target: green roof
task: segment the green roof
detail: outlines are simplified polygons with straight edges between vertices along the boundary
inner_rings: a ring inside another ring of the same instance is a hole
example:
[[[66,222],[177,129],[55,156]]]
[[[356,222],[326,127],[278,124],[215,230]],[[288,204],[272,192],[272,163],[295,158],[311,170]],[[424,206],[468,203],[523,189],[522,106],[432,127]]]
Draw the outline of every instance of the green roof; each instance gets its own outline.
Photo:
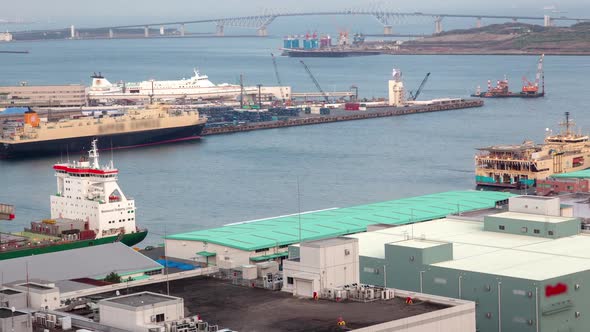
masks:
[[[250,257],[250,260],[256,262],[269,260],[282,257],[288,257],[288,252],[281,252],[279,253],[278,253],[267,255],[260,256]]]
[[[552,175],[551,177],[556,178],[584,178],[582,179],[590,178],[590,169],[586,169],[586,170],[577,171],[573,172],[557,174]]]
[[[366,231],[368,225],[381,224],[398,225],[441,218],[453,213],[489,208],[493,208],[498,201],[505,200],[514,195],[509,193],[488,191],[453,191],[344,208],[331,209],[301,214],[301,241],[307,241],[328,238]],[[195,231],[166,236],[166,239],[208,242],[247,251],[299,243],[299,216],[295,215],[286,216],[228,225],[216,228]]]
[[[196,254],[201,256],[208,257],[216,256],[216,253],[215,252],[201,251],[199,252],[196,253]]]

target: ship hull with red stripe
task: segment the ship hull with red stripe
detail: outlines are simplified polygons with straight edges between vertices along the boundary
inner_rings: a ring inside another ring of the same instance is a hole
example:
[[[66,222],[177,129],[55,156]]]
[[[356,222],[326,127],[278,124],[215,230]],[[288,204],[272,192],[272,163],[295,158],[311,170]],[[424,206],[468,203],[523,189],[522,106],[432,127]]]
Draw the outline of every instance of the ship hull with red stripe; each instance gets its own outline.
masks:
[[[200,123],[181,127],[161,128],[142,131],[128,132],[96,136],[84,136],[42,141],[0,143],[0,158],[21,158],[54,155],[59,155],[74,154],[86,151],[90,148],[90,142],[94,139],[98,139],[98,149],[103,150],[133,148],[160,144],[164,144],[199,139],[206,123]]]

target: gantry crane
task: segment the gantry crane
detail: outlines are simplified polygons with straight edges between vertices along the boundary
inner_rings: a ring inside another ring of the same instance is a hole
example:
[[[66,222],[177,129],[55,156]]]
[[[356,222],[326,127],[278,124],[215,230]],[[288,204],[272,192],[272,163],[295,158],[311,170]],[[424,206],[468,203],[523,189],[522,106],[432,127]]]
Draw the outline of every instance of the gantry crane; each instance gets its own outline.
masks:
[[[329,103],[329,99],[327,95],[323,90],[314,76],[306,64],[301,60],[300,61],[300,62],[303,66],[310,77],[314,83],[316,87],[322,95],[327,103],[328,101]]]

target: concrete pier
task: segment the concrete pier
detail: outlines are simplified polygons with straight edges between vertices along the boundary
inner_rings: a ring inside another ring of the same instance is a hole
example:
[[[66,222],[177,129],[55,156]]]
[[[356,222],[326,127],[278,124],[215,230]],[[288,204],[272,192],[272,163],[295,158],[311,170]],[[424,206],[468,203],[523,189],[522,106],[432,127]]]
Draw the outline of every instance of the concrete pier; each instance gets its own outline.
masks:
[[[180,30],[180,34],[183,38],[185,35],[185,25],[183,24],[181,24],[179,30]]]
[[[480,17],[479,16],[476,20],[476,26],[477,28],[481,28],[482,26],[482,18]]]
[[[109,30],[109,38],[114,38],[114,32],[112,28],[110,29]]]
[[[393,34],[393,30],[391,25],[386,25],[384,26],[384,30],[383,34],[386,35],[391,35]]]
[[[145,26],[144,29],[144,37],[149,37],[149,26]]]
[[[164,35],[165,34],[165,30],[164,26],[161,26],[160,29],[160,35]]]

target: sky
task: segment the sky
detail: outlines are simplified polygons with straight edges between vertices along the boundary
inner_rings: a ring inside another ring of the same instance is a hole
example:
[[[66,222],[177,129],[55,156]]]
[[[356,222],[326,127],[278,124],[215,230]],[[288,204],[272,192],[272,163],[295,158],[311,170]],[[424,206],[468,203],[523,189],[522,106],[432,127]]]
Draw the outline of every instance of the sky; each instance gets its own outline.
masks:
[[[0,18],[32,20],[41,23],[54,23],[66,26],[71,22],[87,22],[91,25],[103,22],[107,24],[131,21],[137,23],[154,20],[212,18],[220,17],[252,15],[266,11],[319,11],[355,8],[383,8],[411,12],[417,11],[425,12],[511,14],[543,15],[545,7],[555,6],[560,13],[554,15],[590,17],[590,8],[587,4],[587,0],[496,0],[492,1],[472,0],[427,0],[407,1],[375,0],[219,0],[103,0],[96,1],[71,0],[26,0],[22,1],[6,1],[0,13]]]

